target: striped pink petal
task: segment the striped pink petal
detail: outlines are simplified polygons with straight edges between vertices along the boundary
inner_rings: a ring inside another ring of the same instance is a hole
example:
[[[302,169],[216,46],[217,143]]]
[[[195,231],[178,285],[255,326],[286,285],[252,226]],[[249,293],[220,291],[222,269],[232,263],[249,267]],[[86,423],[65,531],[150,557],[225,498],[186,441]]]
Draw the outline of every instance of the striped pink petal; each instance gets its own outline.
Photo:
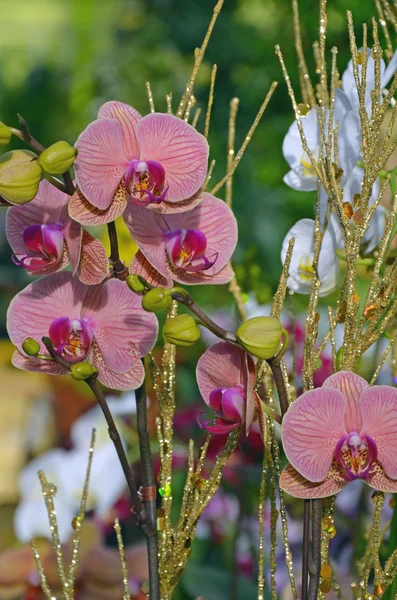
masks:
[[[397,438],[396,434],[397,428],[397,389],[389,386],[373,386],[363,392],[360,398],[360,407],[362,418],[362,426],[361,435],[368,435],[375,441],[378,452],[378,458],[388,476],[397,480]]]
[[[132,274],[136,274],[140,275],[151,285],[157,287],[171,288],[173,284],[172,274],[169,271],[167,277],[163,277],[151,264],[142,253],[143,252],[138,251],[135,255],[131,263],[129,271]]]
[[[158,323],[154,315],[143,310],[141,304],[141,297],[129,290],[125,283],[112,278],[101,285],[88,290],[82,310],[82,315],[94,324],[94,335],[100,353],[107,368],[117,374],[127,373],[137,359],[148,353],[153,347],[157,339]]]
[[[393,479],[388,476],[385,471],[385,470],[378,461],[372,465],[370,473],[366,478],[366,483],[371,487],[384,492],[395,493],[397,492],[397,479]]]
[[[166,236],[169,231],[169,226],[167,221],[167,217],[155,214],[143,207],[138,207],[130,201],[123,215],[126,225],[139,248],[146,258],[159,273],[168,280],[169,278],[169,271],[167,266],[166,245]]]
[[[359,403],[360,394],[366,389],[370,387],[367,381],[361,377],[351,372],[341,371],[332,375],[325,380],[322,386],[339,390],[344,396],[346,400],[345,427],[347,433],[354,432],[360,432],[362,422]]]
[[[135,129],[138,121],[142,118],[140,114],[137,110],[130,106],[121,102],[115,101],[110,101],[101,106],[98,115],[98,119],[116,119],[121,126],[122,130],[125,153],[129,160],[139,157],[139,146],[136,137]]]
[[[192,209],[200,203],[203,197],[203,193],[201,189],[199,191],[188,199],[177,202],[172,203],[167,201],[167,197],[166,195],[165,200],[159,203],[151,203],[146,207],[156,213],[165,214],[173,214],[185,212]]]
[[[210,258],[216,256],[216,260],[213,266],[204,272],[206,276],[211,276],[219,272],[226,266],[234,251],[237,241],[237,222],[232,212],[225,202],[207,193],[204,193],[202,202],[196,207],[190,211],[176,215],[169,215],[164,218],[171,232],[181,229],[187,229],[200,230],[206,236],[207,244],[206,255]]]
[[[13,366],[19,369],[32,372],[39,372],[43,374],[54,375],[66,375],[69,371],[57,363],[50,361],[46,361],[38,359],[33,357],[29,357],[17,350],[13,353],[12,362]]]
[[[124,180],[121,180],[113,196],[113,200],[108,208],[104,210],[100,210],[92,205],[84,196],[80,190],[76,191],[72,197],[69,204],[69,213],[70,217],[79,223],[89,226],[102,225],[116,220],[124,211],[127,204],[127,195]]]
[[[81,282],[88,285],[93,285],[101,283],[109,272],[109,265],[107,253],[102,243],[84,230],[82,240],[80,261],[77,270],[77,274]]]
[[[112,389],[120,390],[137,389],[143,382],[145,373],[144,368],[140,359],[134,358],[132,364],[127,372],[123,373],[117,373],[109,369],[105,362],[98,345],[94,339],[92,348],[92,353],[89,361],[99,370],[98,379],[102,384]]]
[[[140,148],[140,159],[144,161],[152,160],[161,164],[166,174],[166,186],[168,190],[166,198],[169,203],[182,201],[196,193],[201,187],[206,177],[208,156],[208,144],[204,137],[195,130],[192,126],[180,119],[170,114],[154,113],[146,116],[139,120],[136,127],[136,133]]]
[[[69,256],[72,265],[74,275],[79,265],[83,235],[83,230],[80,224],[70,218],[68,218],[62,230],[64,235],[68,254]]]
[[[41,342],[42,336],[48,336],[51,323],[59,317],[68,317],[72,319],[80,318],[82,304],[87,288],[78,279],[73,277],[72,272],[59,272],[50,277],[43,278],[29,285],[12,300],[7,313],[7,330],[12,343],[20,349],[24,339],[30,336],[40,343],[42,352],[47,353]]]
[[[231,281],[234,275],[234,272],[231,266],[227,264],[217,273],[213,275],[208,275],[206,271],[193,273],[179,269],[173,269],[172,274],[173,278],[175,281],[185,285],[204,285],[225,284]]]
[[[344,396],[337,390],[326,388],[318,388],[304,393],[291,404],[282,421],[282,438],[284,450],[289,461],[304,477],[313,482],[319,482],[324,480],[331,466],[336,446],[340,439],[346,435],[343,422],[346,403]]]
[[[280,478],[280,488],[292,496],[304,499],[313,499],[329,497],[339,492],[345,487],[348,482],[344,479],[336,464],[332,466],[329,474],[322,482],[313,482],[304,478],[292,465],[288,464],[286,468],[282,472]]]
[[[80,135],[76,143],[78,150],[78,155],[75,162],[76,177],[80,190],[90,203],[99,209],[104,210],[108,208],[129,164],[129,158],[125,152],[122,128],[118,120],[101,118],[89,125]]]

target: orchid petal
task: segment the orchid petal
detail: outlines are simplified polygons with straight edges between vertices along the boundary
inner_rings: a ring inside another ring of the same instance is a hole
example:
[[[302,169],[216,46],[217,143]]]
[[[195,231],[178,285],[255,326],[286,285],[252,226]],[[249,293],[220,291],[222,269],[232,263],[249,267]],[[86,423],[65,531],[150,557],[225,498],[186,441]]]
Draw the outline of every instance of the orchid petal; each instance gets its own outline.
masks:
[[[14,353],[12,357],[12,365],[17,368],[25,371],[34,372],[38,372],[42,374],[55,375],[64,375],[68,374],[68,370],[57,363],[50,361],[46,361],[38,359],[33,357],[29,357],[17,350]]]
[[[20,349],[24,339],[31,336],[40,343],[43,336],[48,336],[50,326],[53,321],[60,317],[79,318],[83,301],[87,288],[69,272],[55,273],[52,277],[40,279],[29,285],[15,296],[10,305],[7,314],[7,328],[11,342]],[[41,345],[42,352],[46,352],[44,345]]]
[[[328,475],[323,481],[317,482],[310,481],[303,477],[290,463],[282,472],[280,478],[280,488],[285,492],[296,498],[308,499],[325,498],[333,495],[339,492],[345,487],[348,482],[342,475],[340,471],[336,465],[332,465],[331,469]]]
[[[49,328],[49,336],[53,344],[55,349],[68,341],[71,330],[71,321],[69,317],[59,317],[52,322]]]
[[[200,272],[188,271],[181,269],[173,269],[173,277],[175,281],[185,285],[206,285],[225,284],[230,282],[234,276],[234,272],[231,266],[227,264],[218,273],[209,275],[207,270]]]
[[[366,478],[366,483],[371,487],[384,492],[397,493],[397,480],[391,478],[386,474],[385,470],[381,464],[378,461],[371,466],[370,474]]]
[[[123,373],[117,373],[109,369],[105,362],[97,343],[95,339],[94,339],[92,347],[93,348],[90,362],[99,370],[98,379],[105,386],[115,390],[126,390],[137,389],[143,383],[145,374],[144,368],[140,359],[135,359],[127,372]]]
[[[81,248],[82,244],[83,232],[81,225],[75,221],[70,218],[68,218],[63,228],[63,232],[66,244],[67,250],[73,270],[73,274],[75,274],[80,260]]]
[[[245,384],[245,377],[244,373],[245,369],[244,359],[245,355],[244,351],[236,346],[227,342],[218,342],[207,349],[198,361],[196,372],[198,386],[201,394],[205,402],[210,406],[210,396],[213,391],[219,388],[225,388],[234,387]]]
[[[169,271],[167,277],[162,276],[151,264],[139,250],[135,255],[131,263],[129,271],[132,274],[136,274],[142,276],[151,286],[158,287],[171,288],[173,284],[172,276]]]
[[[220,418],[217,418],[214,423],[212,421],[208,421],[201,424],[201,427],[206,429],[209,433],[220,434],[224,434],[228,433],[234,429],[238,428],[240,426],[239,423],[231,423]]]
[[[101,106],[98,115],[98,119],[116,119],[120,124],[122,131],[124,147],[126,156],[131,160],[139,157],[139,146],[136,137],[135,129],[138,122],[142,117],[138,111],[129,105],[116,101],[110,101]]]
[[[107,253],[102,243],[84,230],[83,232],[80,262],[77,271],[78,276],[81,282],[88,285],[95,285],[101,283],[109,272],[109,267]]]
[[[355,432],[360,433],[362,426],[362,422],[359,399],[362,392],[370,387],[367,381],[361,377],[353,373],[345,371],[340,371],[327,378],[323,383],[323,387],[336,389],[342,393],[346,400],[345,427],[347,433]]]
[[[76,178],[80,189],[89,202],[101,211],[109,207],[126,169],[129,163],[129,159],[126,155],[123,143],[123,133],[119,122],[114,119],[100,119],[90,124],[80,135],[76,143],[78,154],[75,164]]]
[[[82,316],[95,324],[94,334],[100,352],[107,368],[117,374],[123,374],[128,372],[136,360],[151,351],[156,341],[158,332],[158,323],[155,315],[144,311],[141,305],[141,297],[134,293],[122,282],[118,280],[112,279],[99,286],[89,288],[82,310]]]
[[[282,421],[282,436],[284,451],[290,463],[306,478],[313,482],[319,482],[324,480],[331,466],[335,449],[338,442],[345,434],[343,422],[346,403],[345,399],[339,391],[328,388],[318,388],[304,393],[291,404]]]
[[[209,400],[208,404],[211,409],[217,412],[217,411],[221,411],[222,407],[222,390],[225,388],[219,388],[215,389],[210,393]]]
[[[92,205],[85,197],[80,190],[77,190],[70,200],[69,209],[69,214],[72,219],[83,225],[92,226],[106,224],[115,220],[123,213],[127,204],[127,194],[124,181],[122,179],[113,196],[113,200],[108,208],[104,210],[100,210]]]
[[[388,84],[390,80],[395,74],[397,70],[397,51],[395,51],[386,68],[383,73],[383,74],[381,78],[381,87],[384,88]]]
[[[172,203],[167,201],[167,195],[161,203],[151,203],[146,207],[156,213],[165,214],[173,214],[182,213],[192,209],[200,203],[203,197],[203,193],[201,188],[197,193],[186,199],[181,201]]]
[[[160,163],[166,172],[166,184],[168,188],[167,199],[170,203],[184,200],[194,194],[201,188],[206,176],[209,147],[206,139],[189,124],[182,120],[170,114],[152,113],[139,120],[136,127],[136,134],[140,147],[140,160],[151,160]]]
[[[317,189],[317,177],[301,177],[292,169],[286,173],[286,174],[283,178],[284,183],[293,189],[300,191],[313,191]]]
[[[396,436],[397,424],[397,389],[389,386],[373,386],[368,389],[364,390],[360,397],[360,409],[362,417],[362,426],[361,435],[368,435],[375,441],[378,452],[378,458],[388,476],[397,480],[397,440]]]
[[[237,387],[233,387],[224,389],[222,396],[221,402],[222,406],[222,411],[226,419],[230,421],[234,421],[241,422],[245,417],[245,394],[242,388]]]

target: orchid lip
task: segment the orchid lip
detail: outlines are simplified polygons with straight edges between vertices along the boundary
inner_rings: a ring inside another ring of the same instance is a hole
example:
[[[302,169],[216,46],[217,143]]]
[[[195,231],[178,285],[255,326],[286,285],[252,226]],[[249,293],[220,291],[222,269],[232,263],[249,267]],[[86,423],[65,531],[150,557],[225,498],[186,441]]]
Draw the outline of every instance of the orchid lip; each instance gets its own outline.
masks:
[[[166,236],[166,248],[169,259],[171,263],[175,268],[182,269],[189,272],[199,272],[208,270],[214,265],[218,257],[218,253],[213,254],[210,258],[204,255],[207,245],[207,239],[204,233],[198,229],[180,229],[168,233]]]
[[[335,450],[335,459],[343,470],[344,477],[349,481],[357,479],[366,479],[371,473],[374,464],[377,459],[377,447],[375,442],[371,437],[352,432],[339,440]]]
[[[12,257],[14,264],[31,272],[38,272],[52,264],[56,264],[62,259],[64,247],[64,236],[62,232],[62,225],[58,223],[56,224],[40,224],[32,225],[26,228],[23,233],[23,238],[25,245],[32,253],[31,255],[25,255],[20,257],[14,254]]]
[[[67,317],[61,317],[54,320],[50,326],[49,331],[49,336],[53,344],[56,353],[72,363],[81,361],[86,357],[90,349],[93,338],[93,333],[92,328],[86,319],[71,319]]]
[[[165,171],[161,164],[155,161],[132,160],[129,165],[125,173],[125,183],[130,199],[138,205],[158,204],[164,201],[166,197],[169,188],[164,186],[165,180]]]

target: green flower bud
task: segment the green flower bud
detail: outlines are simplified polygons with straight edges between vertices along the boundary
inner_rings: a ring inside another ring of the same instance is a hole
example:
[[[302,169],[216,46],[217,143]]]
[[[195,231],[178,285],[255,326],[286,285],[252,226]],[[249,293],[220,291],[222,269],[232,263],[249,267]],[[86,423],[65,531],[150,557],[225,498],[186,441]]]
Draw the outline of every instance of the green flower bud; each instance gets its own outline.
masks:
[[[136,274],[131,274],[127,276],[125,280],[129,288],[133,291],[137,293],[141,293],[145,290],[145,286],[144,285]]]
[[[26,150],[15,150],[6,153],[0,157],[0,194],[11,203],[16,204],[23,204],[33,200],[37,193],[40,181],[42,170],[36,159],[38,158],[33,152]]]
[[[87,379],[93,375],[98,373],[98,369],[94,367],[88,362],[82,362],[76,363],[71,365],[70,370],[71,368],[71,375],[74,380],[81,381]]]
[[[28,337],[23,341],[22,346],[23,351],[29,356],[36,356],[39,354],[40,350],[40,344],[34,339],[30,337]]]
[[[282,336],[285,331],[282,327],[281,323],[276,319],[264,316],[250,319],[244,322],[238,329],[236,333],[236,337],[243,348],[255,357],[262,359],[269,359],[275,356],[280,349]]]
[[[145,294],[142,299],[142,306],[147,312],[151,312],[155,313],[167,308],[171,305],[172,301],[171,295],[169,293],[166,289],[159,287],[152,289]]]
[[[9,143],[12,136],[12,133],[10,128],[2,122],[0,120],[0,145],[6,145]]]
[[[50,146],[41,153],[38,159],[38,162],[45,172],[55,175],[59,175],[64,173],[70,169],[74,163],[77,155],[77,149],[65,141],[58,141]]]
[[[200,338],[200,330],[197,325],[196,322],[192,316],[186,314],[182,314],[167,320],[163,328],[163,337],[165,342],[180,346],[193,346]]]

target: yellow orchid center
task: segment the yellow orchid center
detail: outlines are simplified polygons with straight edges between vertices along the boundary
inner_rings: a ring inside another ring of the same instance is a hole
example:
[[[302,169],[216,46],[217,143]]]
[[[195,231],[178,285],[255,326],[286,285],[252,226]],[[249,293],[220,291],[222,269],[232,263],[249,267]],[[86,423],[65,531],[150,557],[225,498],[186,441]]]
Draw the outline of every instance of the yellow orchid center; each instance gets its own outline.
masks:
[[[303,255],[299,262],[298,269],[301,280],[310,282],[313,278],[314,274],[313,259],[313,254]]]

